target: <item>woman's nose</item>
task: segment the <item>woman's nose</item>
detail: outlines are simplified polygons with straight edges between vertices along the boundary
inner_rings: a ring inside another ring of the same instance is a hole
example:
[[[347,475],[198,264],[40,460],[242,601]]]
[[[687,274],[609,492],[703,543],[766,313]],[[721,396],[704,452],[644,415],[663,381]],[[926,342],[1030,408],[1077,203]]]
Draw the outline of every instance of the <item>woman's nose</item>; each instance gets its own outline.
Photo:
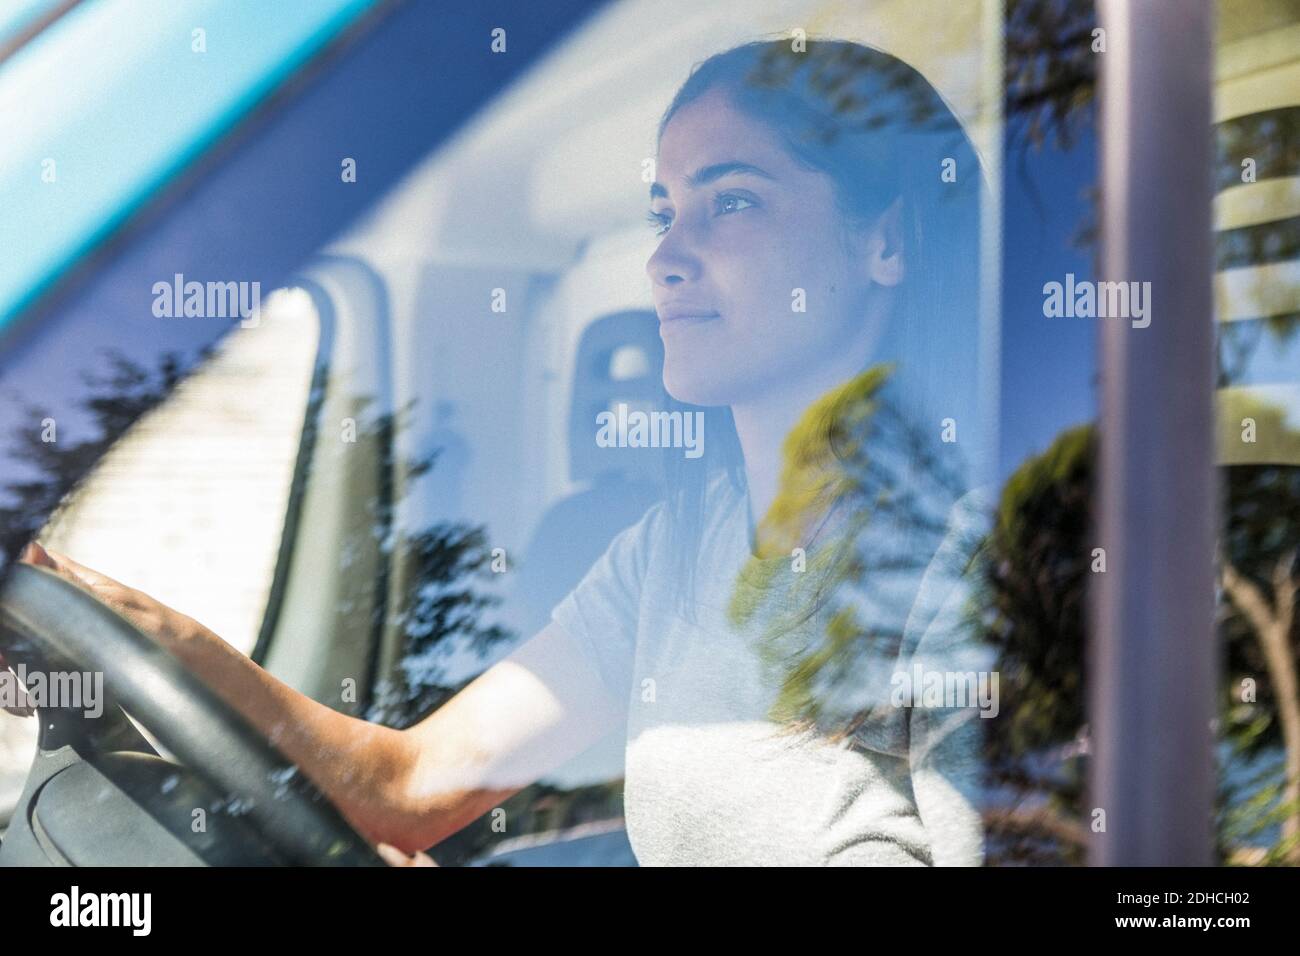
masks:
[[[648,258],[646,269],[652,282],[665,286],[675,285],[681,282],[694,280],[699,277],[701,266],[700,257],[683,228],[675,222],[663,237],[654,253]]]

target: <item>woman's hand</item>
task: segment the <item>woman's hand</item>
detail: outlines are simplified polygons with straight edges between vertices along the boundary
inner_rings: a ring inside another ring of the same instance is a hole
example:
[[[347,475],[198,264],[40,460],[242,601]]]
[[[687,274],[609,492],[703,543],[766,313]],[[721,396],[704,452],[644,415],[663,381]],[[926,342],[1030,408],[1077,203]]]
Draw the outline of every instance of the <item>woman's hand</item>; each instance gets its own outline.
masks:
[[[421,851],[417,851],[413,856],[408,856],[401,850],[389,844],[381,843],[376,846],[377,853],[392,867],[433,867],[438,866],[428,855]]]
[[[48,569],[74,584],[117,612],[143,633],[163,646],[171,646],[203,630],[202,625],[145,594],[82,565],[63,555],[31,542],[19,556],[19,561]],[[36,712],[30,708],[6,708],[5,712],[20,716],[31,716]],[[0,653],[0,669],[7,666],[4,656]]]
[[[126,619],[147,636],[164,646],[169,646],[205,630],[201,624],[156,600],[148,595],[84,566],[62,554],[45,548],[33,541],[24,550],[18,559],[23,562],[50,569],[112,609]]]

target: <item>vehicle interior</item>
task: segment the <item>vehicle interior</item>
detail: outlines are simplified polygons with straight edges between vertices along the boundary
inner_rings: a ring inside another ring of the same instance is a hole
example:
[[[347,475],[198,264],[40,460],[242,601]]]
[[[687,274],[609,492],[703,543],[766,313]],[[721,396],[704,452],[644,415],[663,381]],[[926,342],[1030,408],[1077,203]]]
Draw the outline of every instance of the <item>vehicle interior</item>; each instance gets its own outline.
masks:
[[[993,187],[985,238],[998,255],[981,291],[983,398],[994,411],[987,476],[1000,487],[1069,429],[1097,420],[1100,357],[1094,325],[1045,325],[1040,287],[1048,277],[1096,271],[1095,196],[1101,178],[1090,85],[1071,112],[1017,113],[1011,87],[1035,75],[1003,42],[1018,29],[1059,34],[1096,23],[1091,2],[872,3],[637,0],[557,3],[544,14],[503,3],[434,15],[428,5],[357,0],[287,5],[267,30],[249,4],[202,5],[208,49],[201,76],[167,58],[196,56],[186,17],[143,18],[118,0],[87,0],[69,10],[34,1],[0,28],[0,119],[60,60],[89,49],[114,14],[128,23],[131,42],[87,65],[100,94],[83,85],[18,127],[13,162],[37,162],[61,135],[108,143],[134,178],[99,197],[97,221],[54,215],[44,238],[0,273],[0,516],[4,517],[0,646],[10,661],[57,662],[104,676],[104,721],[61,707],[25,720],[0,712],[0,865],[381,865],[381,861],[315,787],[203,683],[94,599],[15,556],[32,537],[197,619],[292,687],[334,708],[394,727],[411,726],[538,629],[614,538],[666,494],[663,450],[593,444],[591,421],[621,403],[646,411],[673,407],[662,385],[663,348],[644,268],[656,240],[642,220],[657,120],[691,65],[736,42],[805,30],[870,42],[918,66],[966,122]],[[1300,9],[1284,0],[1221,0],[1216,117],[1223,166],[1240,167],[1231,136],[1259,139],[1259,121],[1291,145],[1259,157],[1258,184],[1223,179],[1216,201],[1222,464],[1258,482],[1294,482],[1300,463],[1298,252],[1267,237],[1300,214],[1294,147],[1300,101]],[[442,866],[635,866],[622,818],[623,728],[611,726],[603,741],[509,800],[503,828],[484,818],[430,851]],[[1007,863],[1082,863],[1087,845],[1077,713],[1040,729],[1028,704],[1016,741],[1031,740],[1035,770],[989,784],[990,858]],[[1224,730],[1224,860],[1275,860],[1279,817],[1246,818],[1290,745],[1255,714],[1257,734],[1239,748]],[[150,318],[156,280],[264,278],[259,310],[243,322]],[[170,69],[161,97],[177,115],[202,98],[212,112],[160,130],[146,157],[122,143],[126,120]],[[1261,445],[1234,440],[1245,415],[1281,422]],[[71,202],[90,207],[72,158],[58,166]],[[506,24],[508,68],[482,62],[500,24]],[[1059,688],[1075,707],[1078,686],[1048,677],[1035,686],[1056,706]],[[1257,651],[1243,650],[1229,672],[1264,671]],[[246,44],[249,53],[223,69],[222,44]],[[58,442],[32,437],[56,422]]]

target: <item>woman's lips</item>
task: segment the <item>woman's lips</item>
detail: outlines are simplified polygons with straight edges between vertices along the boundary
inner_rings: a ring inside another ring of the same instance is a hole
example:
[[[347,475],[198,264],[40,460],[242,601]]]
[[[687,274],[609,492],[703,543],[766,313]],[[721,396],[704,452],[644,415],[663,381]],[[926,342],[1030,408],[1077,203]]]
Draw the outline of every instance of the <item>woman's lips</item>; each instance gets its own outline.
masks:
[[[684,303],[667,305],[659,310],[660,326],[661,330],[671,327],[698,325],[720,317],[719,313],[704,307]]]
[[[680,314],[670,318],[660,319],[659,330],[661,337],[707,324],[720,318],[717,313],[696,315],[690,314]]]

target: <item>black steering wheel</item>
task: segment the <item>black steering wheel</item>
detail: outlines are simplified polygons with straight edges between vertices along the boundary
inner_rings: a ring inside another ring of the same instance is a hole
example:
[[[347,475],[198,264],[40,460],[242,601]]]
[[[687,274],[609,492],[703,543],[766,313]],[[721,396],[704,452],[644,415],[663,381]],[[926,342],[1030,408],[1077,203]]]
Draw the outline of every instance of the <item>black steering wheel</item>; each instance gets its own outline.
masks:
[[[355,831],[312,782],[275,749],[233,709],[168,653],[107,606],[49,570],[18,562],[10,568],[0,596],[0,635],[12,664],[17,656],[64,663],[81,672],[102,672],[106,695],[137,720],[206,785],[203,792],[234,800],[239,825],[252,831],[269,851],[260,862],[282,862],[298,865],[386,865],[367,841]],[[81,760],[91,762],[114,741],[137,753],[115,754],[137,769],[156,765],[166,768],[174,787],[176,765],[161,759],[111,701],[97,721],[69,708],[37,710],[42,732],[39,758],[70,744],[54,774]],[[39,793],[30,779],[23,799],[36,801]],[[185,840],[189,826],[171,826],[172,835]],[[88,823],[84,808],[77,808],[81,827]],[[140,801],[138,792],[132,795],[132,810]],[[133,736],[135,746],[120,744]]]

